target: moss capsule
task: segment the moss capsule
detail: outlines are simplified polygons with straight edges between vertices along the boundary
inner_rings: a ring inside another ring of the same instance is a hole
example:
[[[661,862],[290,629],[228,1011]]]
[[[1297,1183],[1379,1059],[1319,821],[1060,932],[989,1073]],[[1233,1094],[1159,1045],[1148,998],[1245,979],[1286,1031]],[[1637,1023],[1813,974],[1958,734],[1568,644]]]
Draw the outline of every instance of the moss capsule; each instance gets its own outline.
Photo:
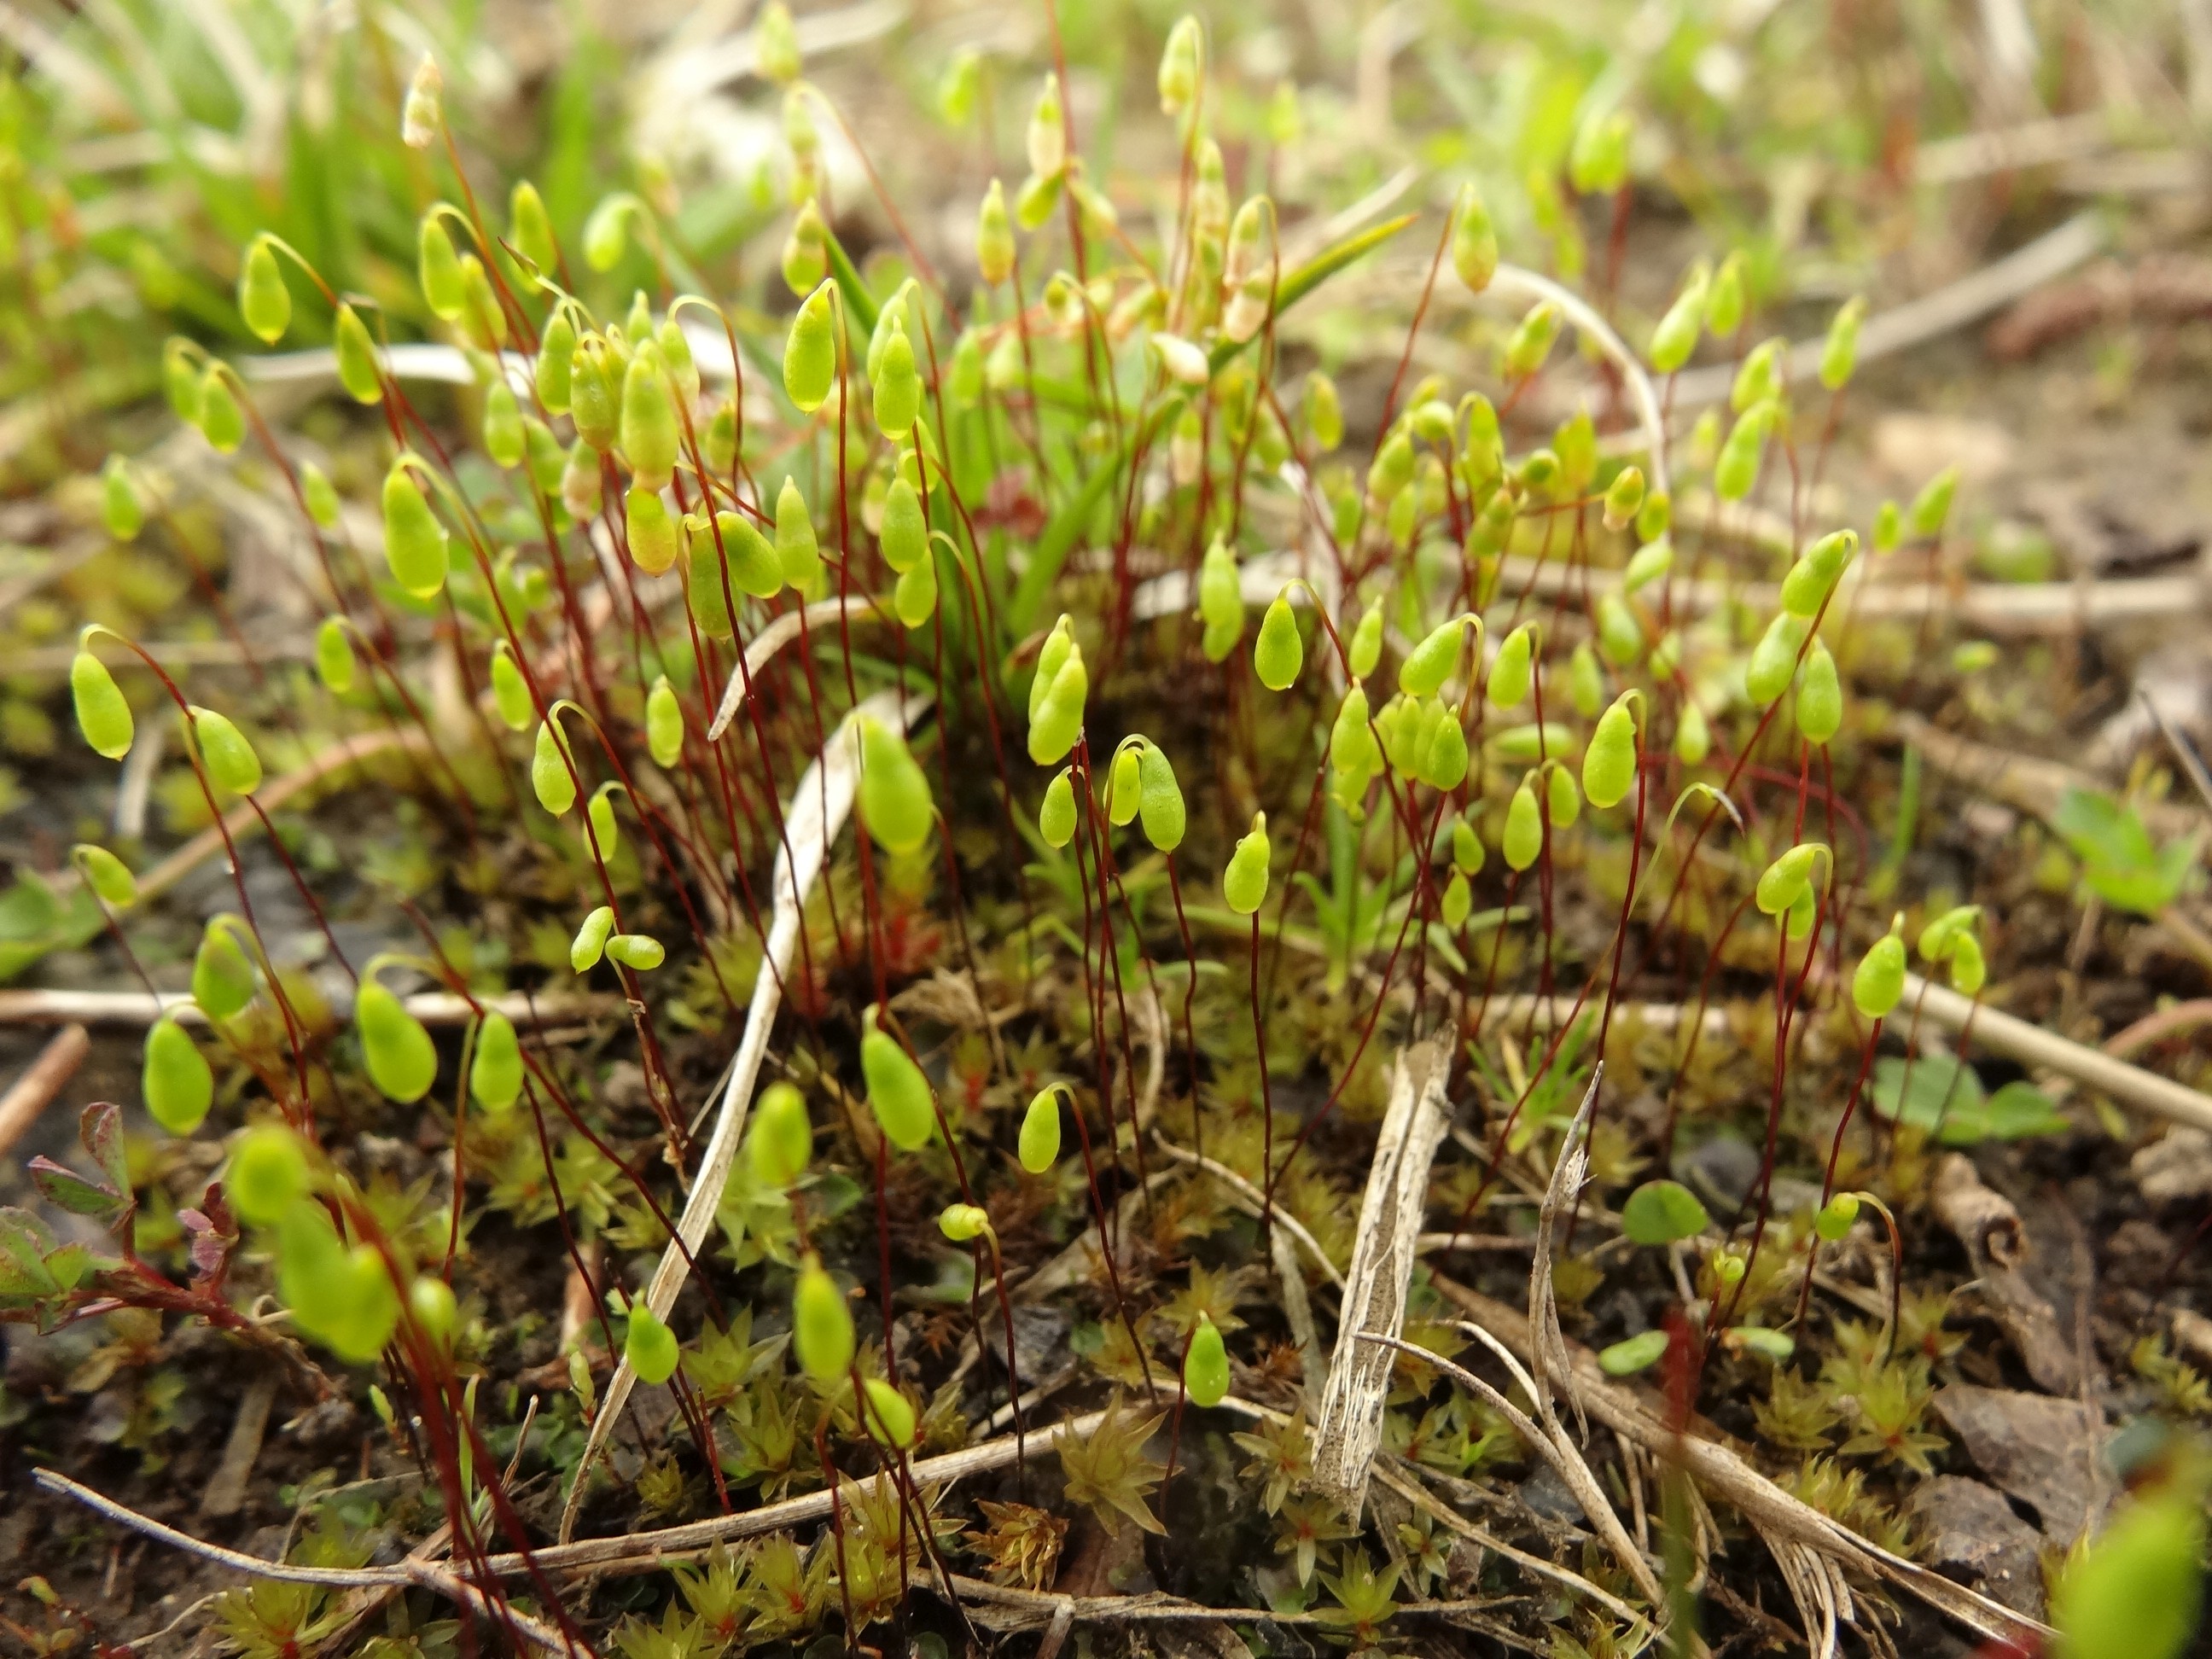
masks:
[[[1809,546],[1785,575],[1779,592],[1784,611],[1807,619],[1818,615],[1858,549],[1856,532],[1845,529],[1822,537]]]
[[[1515,708],[1528,697],[1532,685],[1532,663],[1535,624],[1524,623],[1509,633],[1491,667],[1486,694],[1492,706],[1503,709]]]
[[[109,670],[91,652],[80,647],[71,660],[70,682],[73,703],[80,729],[88,746],[105,758],[119,761],[129,753],[135,736],[135,723],[128,703]]]
[[[660,494],[637,483],[625,493],[625,533],[630,558],[640,570],[649,575],[663,574],[674,565],[679,550],[678,530]]]
[[[1057,1088],[1048,1087],[1036,1092],[1025,1110],[1018,1140],[1018,1157],[1024,1170],[1040,1176],[1051,1169],[1058,1159],[1062,1140]]]
[[[135,878],[120,859],[102,846],[82,842],[72,848],[71,860],[82,872],[86,883],[100,900],[114,909],[129,908],[137,902],[138,890]]]
[[[380,1091],[398,1103],[409,1104],[422,1098],[436,1080],[437,1053],[427,1030],[393,993],[372,978],[363,980],[356,1002],[356,1023],[368,1075]]]
[[[510,1110],[520,1096],[524,1078],[524,1066],[517,1035],[512,1021],[504,1014],[494,1009],[486,1013],[477,1032],[471,1059],[469,1082],[471,1097],[481,1109],[495,1115]]]
[[[897,1388],[884,1380],[871,1376],[863,1378],[862,1385],[866,1403],[866,1425],[871,1436],[902,1451],[915,1444],[919,1430],[912,1405]]]
[[[461,270],[453,242],[444,225],[440,204],[424,214],[418,228],[418,280],[427,306],[441,320],[452,323],[461,319],[467,305]]]
[[[791,401],[802,413],[811,414],[821,407],[833,386],[837,365],[831,297],[832,283],[826,279],[800,304],[786,343],[782,365],[783,384]]]
[[[506,639],[495,641],[491,655],[489,674],[495,709],[502,723],[511,731],[520,732],[529,728],[537,715],[529,687]]]
[[[1193,1404],[1205,1409],[1215,1407],[1228,1395],[1231,1380],[1230,1364],[1221,1334],[1210,1317],[1201,1310],[1186,1353],[1183,1371],[1184,1389]]]
[[[261,763],[249,740],[232,720],[217,712],[195,705],[191,707],[191,725],[206,772],[217,785],[238,795],[251,795],[259,788],[264,776]]]
[[[1798,655],[1811,629],[1808,622],[1785,611],[1777,614],[1753,648],[1745,671],[1746,692],[1754,705],[1763,708],[1781,696],[1796,673]]]
[[[1271,849],[1267,833],[1265,812],[1255,814],[1251,830],[1237,842],[1223,876],[1223,892],[1229,908],[1240,915],[1251,915],[1258,910],[1268,893]]]
[[[448,535],[437,520],[404,458],[395,462],[386,473],[381,494],[386,558],[396,582],[406,592],[417,599],[433,598],[444,588],[449,571]]]
[[[1518,873],[1534,865],[1542,850],[1543,832],[1532,773],[1525,776],[1509,802],[1501,848],[1508,867]]]
[[[238,303],[240,314],[249,330],[266,344],[275,344],[288,330],[292,313],[292,301],[270,240],[264,235],[253,240],[242,264],[238,286]]]
[[[912,345],[903,329],[894,329],[886,342],[879,364],[871,370],[873,381],[872,411],[878,428],[890,439],[902,440],[912,431],[921,410],[921,387]]]
[[[1186,806],[1172,764],[1159,746],[1148,741],[1143,744],[1138,758],[1138,803],[1143,832],[1152,846],[1163,853],[1174,851],[1184,837],[1187,822]]]
[[[1450,254],[1455,273],[1471,293],[1480,294],[1488,288],[1498,266],[1498,245],[1493,222],[1479,192],[1470,185],[1462,190],[1453,225]]]
[[[623,456],[634,471],[635,486],[655,493],[667,487],[672,477],[680,443],[676,413],[658,350],[641,349],[633,356],[623,374],[617,437]]]
[[[1583,791],[1593,805],[1607,810],[1626,798],[1635,781],[1638,756],[1638,734],[1633,714],[1629,705],[1630,693],[1624,693],[1600,716],[1581,763]]]
[[[356,665],[352,646],[343,623],[336,616],[324,617],[316,632],[314,647],[314,663],[318,678],[332,694],[342,696],[352,690],[356,679]]]
[[[1880,1019],[1893,1012],[1903,997],[1906,969],[1906,950],[1901,935],[1893,930],[1870,946],[1855,969],[1851,983],[1851,995],[1855,1007],[1863,1018]]]
[[[929,1142],[935,1132],[934,1094],[919,1066],[896,1037],[878,1027],[873,1005],[865,1014],[860,1056],[870,1107],[887,1139],[901,1151],[914,1152]]]
[[[580,975],[587,972],[602,959],[614,923],[614,913],[610,907],[603,905],[595,908],[587,914],[571,942],[569,957],[573,971]]]
[[[211,364],[202,382],[198,426],[208,444],[220,454],[234,453],[245,438],[246,426],[243,412],[220,364]]]
[[[194,1041],[174,1019],[165,1015],[153,1023],[145,1042],[142,1070],[142,1090],[146,1110],[161,1127],[174,1136],[190,1134],[204,1121],[212,1103],[214,1085],[211,1067]]]
[[[1054,764],[1066,757],[1082,734],[1085,707],[1088,691],[1088,675],[1080,648],[1072,641],[1031,720],[1028,738],[1028,754],[1036,764]]]
[[[1292,609],[1285,594],[1279,594],[1266,609],[1255,647],[1254,666],[1259,678],[1269,690],[1282,692],[1295,684],[1303,664],[1304,647]]]
[[[1799,680],[1796,719],[1800,735],[1808,742],[1817,746],[1828,743],[1840,728],[1843,711],[1843,695],[1835,660],[1823,642],[1815,638],[1808,651]]]
[[[609,960],[636,971],[650,971],[661,966],[665,959],[665,948],[656,938],[641,933],[617,933],[606,940],[605,953]]]
[[[748,1164],[756,1179],[769,1188],[785,1190],[794,1185],[810,1165],[813,1147],[812,1127],[804,1097],[796,1087],[787,1082],[770,1083],[756,1103],[746,1140]]]
[[[1244,611],[1238,565],[1224,540],[1218,537],[1211,543],[1201,563],[1197,607],[1204,627],[1201,650],[1210,662],[1223,661],[1242,637],[1244,623]]]
[[[896,855],[911,852],[926,843],[934,819],[933,801],[927,781],[901,732],[865,715],[859,723],[861,769],[858,796],[860,816],[870,834],[887,851]]]
[[[903,476],[893,476],[884,495],[879,542],[884,562],[895,573],[904,574],[915,568],[928,556],[927,527],[917,490]]]
[[[817,1383],[830,1384],[843,1377],[852,1364],[855,1345],[854,1328],[847,1299],[817,1258],[811,1257],[798,1276],[793,1296],[793,1346],[803,1370]]]
[[[1455,823],[1452,833],[1452,859],[1455,872],[1471,878],[1480,872],[1486,861],[1485,848],[1473,825],[1463,817]]]
[[[1048,845],[1056,849],[1066,847],[1073,839],[1076,826],[1076,808],[1070,770],[1065,768],[1048,782],[1039,812],[1039,833]]]
[[[665,1383],[675,1374],[680,1358],[680,1347],[672,1330],[650,1306],[642,1301],[633,1301],[629,1308],[623,1357],[640,1380],[652,1386]]]
[[[776,513],[775,545],[786,584],[803,596],[812,592],[821,567],[817,544],[807,505],[794,483],[787,477],[779,493]]]
[[[550,720],[540,720],[536,735],[532,767],[532,790],[543,808],[556,817],[562,816],[574,806],[577,797],[577,782],[570,767],[566,741],[559,736]]]
[[[1455,871],[1449,878],[1440,898],[1438,908],[1439,917],[1447,927],[1455,932],[1463,927],[1471,911],[1472,894],[1467,877]]]
[[[682,756],[684,742],[684,718],[681,704],[665,674],[657,678],[647,700],[646,712],[648,750],[656,764],[666,769],[675,766]]]
[[[294,1131],[280,1124],[263,1123],[246,1130],[232,1151],[224,1184],[225,1194],[234,1212],[243,1220],[253,1225],[273,1225],[292,1203],[307,1193],[312,1177],[304,1144]]]
[[[208,921],[195,954],[190,981],[192,999],[211,1020],[226,1021],[244,1010],[257,994],[255,968],[232,930],[239,925],[234,917],[218,916]]]
[[[1463,631],[1472,623],[1480,637],[1480,623],[1470,614],[1462,614],[1439,625],[1414,647],[1401,664],[1397,679],[1401,690],[1415,699],[1433,696],[1451,676],[1457,665]]]

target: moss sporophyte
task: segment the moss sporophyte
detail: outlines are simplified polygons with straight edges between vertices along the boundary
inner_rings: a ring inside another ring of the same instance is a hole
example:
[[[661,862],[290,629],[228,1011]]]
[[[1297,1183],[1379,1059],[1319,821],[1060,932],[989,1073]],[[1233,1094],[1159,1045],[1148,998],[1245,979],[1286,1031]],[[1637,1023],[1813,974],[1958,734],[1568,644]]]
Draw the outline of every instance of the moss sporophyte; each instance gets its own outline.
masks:
[[[1799,237],[1838,240],[1815,269],[1782,236],[1648,266],[1649,199],[1698,179],[1696,223],[1739,223],[1702,37],[1689,87],[1532,40],[1509,84],[1471,52],[1440,94],[1498,112],[1481,144],[1421,141],[1439,190],[1362,202],[1370,142],[1240,33],[1225,80],[1202,20],[1119,20],[1150,80],[1126,98],[1088,18],[947,53],[909,149],[842,108],[811,47],[872,23],[765,4],[718,76],[709,145],[675,58],[646,77],[665,143],[598,143],[616,46],[574,48],[554,79],[537,183],[471,153],[497,65],[341,77],[343,110],[240,83],[308,179],[376,112],[358,246],[281,189],[225,193],[164,307],[191,335],[113,349],[113,386],[59,386],[73,483],[53,496],[97,580],[31,607],[52,680],[0,697],[0,740],[33,753],[67,699],[87,750],[53,763],[88,805],[0,897],[0,969],[124,987],[144,1119],[88,1111],[81,1170],[41,1160],[33,1178],[76,1231],[0,1209],[0,1316],[39,1329],[106,1321],[64,1382],[0,1399],[43,1434],[72,1389],[151,1468],[215,1360],[181,1335],[201,1322],[279,1376],[305,1565],[367,1573],[318,1513],[411,1551],[405,1581],[271,1581],[225,1595],[223,1627],[251,1659],[281,1659],[356,1617],[335,1590],[393,1589],[367,1640],[436,1646],[446,1613],[549,1650],[599,1641],[632,1659],[937,1639],[922,1597],[1021,1607],[1116,1565],[1215,1610],[1261,1595],[1361,1654],[1462,1614],[1532,1652],[1690,1651],[1694,1580],[1719,1610],[1780,1607],[1808,1572],[1861,1571],[1941,1445],[1931,1412],[1968,1332],[1906,1260],[1948,1145],[2088,1131],[2035,1080],[1984,1084],[1963,1006],[2033,1004],[2018,909],[2063,891],[2179,926],[2196,880],[2143,778],[2005,843],[2045,874],[1951,891],[1957,848],[1912,844],[1919,774],[1887,754],[1990,712],[2008,665],[1875,592],[1984,511],[1956,471],[1851,528],[1821,477],[1858,362],[1896,334],[1852,299],[1797,346],[1777,331],[1854,246],[1821,172]],[[123,231],[82,155],[138,156],[118,136],[52,145],[0,77],[0,262],[74,321],[160,287],[161,228]],[[2049,1602],[2069,1653],[2156,1653],[2196,1592],[2203,1474],[2178,1438]],[[1732,1553],[1705,1565],[1683,1443],[1711,1413],[1759,1431],[1757,1465],[1823,1516],[1776,1583]],[[1511,1369],[1534,1260],[1538,1353],[1571,1336],[1652,1408],[1620,1413],[1619,1480],[1547,1429],[1553,1402],[1460,1388],[1455,1361]],[[1453,1553],[1466,1486],[1524,1483],[1539,1458],[1599,1535],[1615,1502],[1644,1538],[1573,1562],[1503,1501],[1480,1586]],[[1389,1513],[1316,1485],[1340,1444],[1330,1389],[1372,1410]],[[1335,1321],[1360,1308],[1408,1347],[1329,1384]],[[221,117],[197,48],[184,86],[93,104]],[[367,1404],[339,1475],[316,1468],[318,1401]],[[2161,1350],[2138,1365],[2183,1416],[2195,1373]],[[152,36],[52,62],[161,66]],[[706,172],[740,126],[761,163],[739,183]],[[1361,1193],[1433,1128],[1418,1179]],[[281,543],[283,594],[248,594],[252,562]],[[684,1559],[615,1588],[570,1568]],[[1434,94],[1383,79],[1394,121]]]

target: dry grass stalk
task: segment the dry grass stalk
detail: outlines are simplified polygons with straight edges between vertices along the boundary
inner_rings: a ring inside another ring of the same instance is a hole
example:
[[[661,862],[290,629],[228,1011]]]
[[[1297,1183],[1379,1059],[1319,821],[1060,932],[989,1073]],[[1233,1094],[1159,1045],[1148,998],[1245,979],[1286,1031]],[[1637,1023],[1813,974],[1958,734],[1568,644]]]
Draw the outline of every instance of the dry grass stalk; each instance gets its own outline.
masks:
[[[1451,1054],[1448,1041],[1432,1038],[1402,1051],[1394,1064],[1390,1097],[1369,1171],[1340,1318],[1337,1339],[1315,1426],[1315,1485],[1338,1498],[1350,1515],[1362,1512],[1370,1468],[1381,1441],[1394,1356],[1363,1338],[1400,1336],[1427,1194],[1431,1164],[1449,1124],[1443,1085]]]

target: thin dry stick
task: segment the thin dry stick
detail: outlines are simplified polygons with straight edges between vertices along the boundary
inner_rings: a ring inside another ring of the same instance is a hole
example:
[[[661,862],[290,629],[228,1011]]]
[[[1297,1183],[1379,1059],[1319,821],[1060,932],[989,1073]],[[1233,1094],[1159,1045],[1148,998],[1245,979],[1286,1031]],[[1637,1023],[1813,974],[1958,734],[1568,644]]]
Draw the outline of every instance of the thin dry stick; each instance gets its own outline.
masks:
[[[89,1051],[89,1036],[83,1024],[72,1022],[55,1035],[0,1099],[0,1157],[9,1152],[44,1112],[78,1070]]]
[[[715,1124],[676,1230],[645,1292],[645,1302],[665,1320],[716,1216],[744,1127],[750,1099],[799,941],[806,898],[824,867],[830,848],[842,830],[858,790],[860,761],[858,721],[868,718],[895,725],[910,723],[928,708],[930,698],[889,690],[869,697],[847,716],[799,782],[785,811],[786,849],[778,852],[770,884],[775,903],[763,965],[756,979],[747,1020],[716,1111]],[[563,1543],[572,1537],[592,1468],[615,1427],[634,1384],[635,1376],[626,1354],[621,1358],[582,1455],[562,1518],[559,1535]]]
[[[1338,1499],[1350,1516],[1362,1513],[1370,1468],[1381,1443],[1393,1358],[1365,1344],[1368,1338],[1396,1340],[1401,1332],[1432,1160],[1449,1124],[1443,1085],[1451,1052],[1449,1040],[1437,1037],[1401,1053],[1394,1062],[1389,1100],[1370,1167],[1340,1317],[1337,1339],[1314,1426],[1315,1483]]]

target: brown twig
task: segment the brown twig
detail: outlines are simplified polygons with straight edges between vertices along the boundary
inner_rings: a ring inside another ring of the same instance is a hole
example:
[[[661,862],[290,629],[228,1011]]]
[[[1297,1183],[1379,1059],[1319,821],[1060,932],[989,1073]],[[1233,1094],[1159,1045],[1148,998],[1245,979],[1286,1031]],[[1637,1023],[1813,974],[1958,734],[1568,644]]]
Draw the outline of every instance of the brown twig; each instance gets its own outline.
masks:
[[[5,1156],[33,1124],[79,1069],[89,1051],[88,1032],[82,1023],[70,1023],[52,1036],[33,1061],[0,1097],[0,1156]]]

